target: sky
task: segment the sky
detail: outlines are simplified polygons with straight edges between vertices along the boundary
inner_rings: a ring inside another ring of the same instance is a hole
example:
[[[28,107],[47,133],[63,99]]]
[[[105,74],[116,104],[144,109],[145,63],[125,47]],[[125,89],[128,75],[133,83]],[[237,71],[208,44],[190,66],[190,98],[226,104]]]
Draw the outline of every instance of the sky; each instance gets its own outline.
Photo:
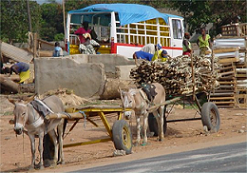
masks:
[[[32,1],[37,1],[38,4],[41,4],[49,2],[46,0],[34,0]],[[56,2],[61,3],[62,3],[62,0],[56,0]]]

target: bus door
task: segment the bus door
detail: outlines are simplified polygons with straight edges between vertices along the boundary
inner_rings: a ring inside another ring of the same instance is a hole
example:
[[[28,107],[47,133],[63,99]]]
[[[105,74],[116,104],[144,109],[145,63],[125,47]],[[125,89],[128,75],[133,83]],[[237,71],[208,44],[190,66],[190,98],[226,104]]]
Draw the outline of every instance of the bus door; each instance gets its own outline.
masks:
[[[171,35],[171,39],[172,55],[170,56],[175,57],[181,55],[182,55],[182,49],[183,33],[183,20],[179,18],[169,18],[169,21],[171,29],[170,28]]]

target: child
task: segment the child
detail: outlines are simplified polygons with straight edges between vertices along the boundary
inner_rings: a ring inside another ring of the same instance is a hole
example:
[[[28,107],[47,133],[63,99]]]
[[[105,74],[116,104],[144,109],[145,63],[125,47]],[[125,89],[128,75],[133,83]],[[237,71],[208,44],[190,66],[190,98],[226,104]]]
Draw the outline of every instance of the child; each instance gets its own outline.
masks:
[[[60,46],[59,42],[57,42],[56,41],[55,46],[53,54],[53,57],[58,57],[63,56],[63,51],[61,47]]]

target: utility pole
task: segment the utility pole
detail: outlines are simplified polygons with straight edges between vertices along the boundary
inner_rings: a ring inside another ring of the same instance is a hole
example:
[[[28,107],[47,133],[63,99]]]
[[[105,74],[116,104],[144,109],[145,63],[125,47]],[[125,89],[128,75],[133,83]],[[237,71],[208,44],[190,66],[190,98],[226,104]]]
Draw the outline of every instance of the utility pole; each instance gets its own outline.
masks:
[[[65,13],[65,0],[63,0],[63,18],[64,32],[64,44],[66,48],[66,26]]]
[[[29,0],[27,0],[27,11],[28,15],[29,27],[29,31],[32,32],[32,27],[31,18],[30,11]]]

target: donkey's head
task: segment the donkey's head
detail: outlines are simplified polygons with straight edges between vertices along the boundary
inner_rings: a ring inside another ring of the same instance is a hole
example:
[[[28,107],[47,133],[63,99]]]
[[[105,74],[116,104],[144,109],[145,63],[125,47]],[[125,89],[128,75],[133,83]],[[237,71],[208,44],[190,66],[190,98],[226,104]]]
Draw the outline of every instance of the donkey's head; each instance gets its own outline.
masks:
[[[123,108],[130,108],[134,109],[136,105],[135,104],[135,99],[134,97],[136,93],[136,90],[135,89],[131,89],[127,92],[120,90],[121,100],[122,100]],[[131,117],[132,113],[132,111],[124,111],[124,115],[126,119],[129,119]]]
[[[14,131],[17,133],[15,134],[21,135],[24,129],[24,127],[27,121],[28,117],[28,112],[27,105],[23,102],[17,102],[16,104],[15,102],[15,107],[13,112],[14,114],[14,120],[15,124],[14,127]]]

